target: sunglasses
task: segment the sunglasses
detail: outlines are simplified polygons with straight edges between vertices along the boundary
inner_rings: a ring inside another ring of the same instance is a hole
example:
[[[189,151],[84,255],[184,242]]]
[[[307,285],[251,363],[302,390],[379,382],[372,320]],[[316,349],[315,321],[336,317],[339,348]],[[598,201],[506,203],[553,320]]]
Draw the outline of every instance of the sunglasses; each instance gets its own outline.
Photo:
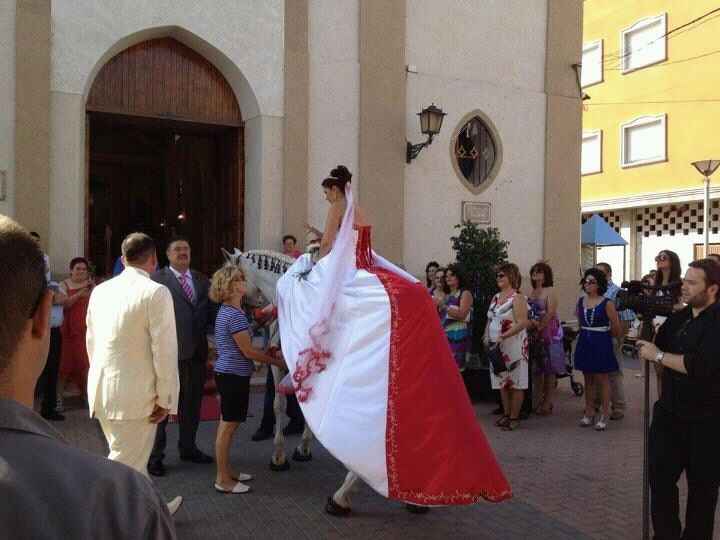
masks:
[[[501,272],[496,274],[496,279],[501,279],[506,277],[506,274]]]
[[[587,285],[596,285],[597,283],[598,282],[594,279],[587,279],[583,280],[583,283]]]
[[[667,261],[669,258],[667,255],[663,254],[659,254],[659,255],[655,257],[655,262]]]

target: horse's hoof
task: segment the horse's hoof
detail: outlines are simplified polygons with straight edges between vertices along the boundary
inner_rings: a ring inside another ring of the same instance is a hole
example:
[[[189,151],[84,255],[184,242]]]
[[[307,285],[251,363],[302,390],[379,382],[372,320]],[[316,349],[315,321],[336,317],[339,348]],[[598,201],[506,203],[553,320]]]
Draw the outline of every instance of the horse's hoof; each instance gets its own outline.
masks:
[[[271,460],[269,467],[271,471],[278,472],[286,471],[290,469],[290,462],[286,461],[280,464],[276,464]]]
[[[341,506],[335,502],[332,496],[329,496],[325,508],[326,513],[338,517],[346,517],[350,515],[351,511],[350,507],[345,507]]]
[[[309,452],[306,454],[301,453],[298,449],[295,449],[293,454],[292,457],[293,460],[299,462],[307,462],[312,460],[312,454],[313,453]]]

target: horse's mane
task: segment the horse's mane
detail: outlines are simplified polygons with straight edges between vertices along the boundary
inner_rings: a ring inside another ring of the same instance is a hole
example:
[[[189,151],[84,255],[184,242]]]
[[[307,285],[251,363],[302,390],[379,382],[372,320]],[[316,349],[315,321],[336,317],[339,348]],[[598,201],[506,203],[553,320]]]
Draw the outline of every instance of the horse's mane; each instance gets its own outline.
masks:
[[[256,266],[258,270],[263,270],[272,272],[277,274],[281,274],[285,273],[295,260],[295,258],[276,251],[268,250],[250,250],[246,252],[241,252],[236,248],[232,254],[224,250],[223,251],[228,261],[237,264],[241,257],[251,262]]]

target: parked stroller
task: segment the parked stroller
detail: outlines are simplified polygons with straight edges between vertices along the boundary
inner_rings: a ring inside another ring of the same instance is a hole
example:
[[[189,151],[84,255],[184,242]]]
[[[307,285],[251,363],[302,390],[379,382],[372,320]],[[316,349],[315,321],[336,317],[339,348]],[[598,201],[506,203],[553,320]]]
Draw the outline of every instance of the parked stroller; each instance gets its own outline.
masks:
[[[584,394],[584,385],[581,383],[574,380],[573,373],[574,367],[573,348],[574,342],[580,332],[574,329],[567,323],[561,323],[563,331],[563,345],[565,354],[566,364],[565,374],[557,375],[557,379],[566,378],[567,376],[570,380],[570,385],[574,394],[579,397]]]

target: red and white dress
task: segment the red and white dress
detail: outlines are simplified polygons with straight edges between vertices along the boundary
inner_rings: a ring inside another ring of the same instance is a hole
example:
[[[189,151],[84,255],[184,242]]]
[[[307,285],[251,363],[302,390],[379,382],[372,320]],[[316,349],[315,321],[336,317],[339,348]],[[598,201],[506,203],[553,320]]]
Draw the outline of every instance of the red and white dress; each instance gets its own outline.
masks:
[[[307,254],[298,259],[277,284],[277,298],[282,348],[303,413],[318,440],[340,461],[384,497],[427,506],[472,504],[482,499],[498,502],[511,497],[511,490],[478,423],[431,299],[422,283],[371,251],[369,226],[352,231],[352,194],[347,192],[348,208],[332,251],[314,265]]]

